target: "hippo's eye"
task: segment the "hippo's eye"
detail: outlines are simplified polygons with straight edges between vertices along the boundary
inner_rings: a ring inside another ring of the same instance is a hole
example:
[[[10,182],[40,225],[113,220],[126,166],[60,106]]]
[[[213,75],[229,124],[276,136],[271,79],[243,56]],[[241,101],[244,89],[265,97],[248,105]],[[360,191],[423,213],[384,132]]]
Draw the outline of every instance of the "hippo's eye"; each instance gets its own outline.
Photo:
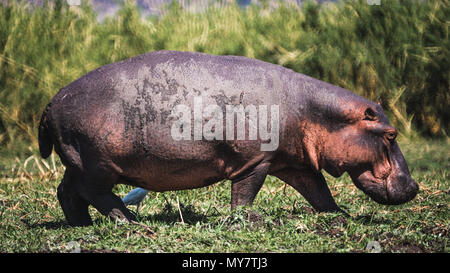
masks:
[[[368,120],[375,121],[377,119],[376,114],[376,113],[373,109],[369,107],[369,108],[366,109],[364,114],[365,116],[364,120]]]

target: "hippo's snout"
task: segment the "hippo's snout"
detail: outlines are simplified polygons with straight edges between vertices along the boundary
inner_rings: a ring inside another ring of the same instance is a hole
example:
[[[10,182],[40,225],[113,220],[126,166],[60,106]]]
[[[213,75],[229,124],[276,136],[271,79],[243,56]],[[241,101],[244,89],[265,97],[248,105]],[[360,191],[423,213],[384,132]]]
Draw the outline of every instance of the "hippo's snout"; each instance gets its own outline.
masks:
[[[393,165],[393,169],[391,175],[387,179],[386,183],[387,199],[387,203],[391,205],[395,205],[402,204],[413,199],[417,194],[419,187],[417,183],[411,177],[408,167],[404,158],[397,144],[395,143],[392,148],[391,160]]]
[[[413,199],[417,194],[419,188],[417,183],[411,178],[409,174],[403,173],[392,174],[385,180],[377,178],[369,171],[366,171],[358,175],[350,174],[356,186],[362,190],[374,200],[378,203],[386,205],[397,205],[405,203]]]
[[[397,205],[405,203],[413,199],[417,195],[419,187],[417,182],[412,179],[406,162],[397,144],[395,142],[389,154],[390,170],[390,174],[386,177],[376,177],[372,170],[360,170],[356,172],[349,172],[356,186],[362,190],[367,194],[375,201],[381,204],[388,205]]]
[[[409,174],[401,173],[392,178],[388,178],[386,186],[387,193],[387,197],[386,204],[393,205],[397,205],[402,204],[411,200],[417,195],[419,188],[418,183],[411,178]]]

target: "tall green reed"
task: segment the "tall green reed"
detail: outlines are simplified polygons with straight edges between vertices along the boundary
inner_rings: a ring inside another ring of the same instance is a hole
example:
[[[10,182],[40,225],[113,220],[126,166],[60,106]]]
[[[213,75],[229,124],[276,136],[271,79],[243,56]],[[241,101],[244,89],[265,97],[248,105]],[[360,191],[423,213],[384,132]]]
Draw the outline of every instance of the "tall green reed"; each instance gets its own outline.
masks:
[[[69,7],[65,1],[56,0],[37,7],[26,6],[25,2],[14,2],[8,5],[0,5],[0,146],[13,151],[24,143],[36,147],[37,127],[42,111],[53,95],[62,87],[94,68],[147,52],[161,49],[195,51],[221,55],[242,55],[274,63],[351,90],[374,101],[381,100],[394,125],[398,127],[404,135],[446,136],[449,128],[449,52],[450,46],[448,37],[449,5],[447,1],[382,1],[380,6],[369,6],[366,1],[343,1],[336,3],[318,4],[306,1],[301,7],[287,3],[270,6],[267,1],[244,9],[232,4],[211,5],[201,12],[189,12],[175,2],[165,8],[160,17],[143,18],[132,0],[124,2],[117,16],[98,22],[96,16],[88,2],[84,2],[80,7]]]

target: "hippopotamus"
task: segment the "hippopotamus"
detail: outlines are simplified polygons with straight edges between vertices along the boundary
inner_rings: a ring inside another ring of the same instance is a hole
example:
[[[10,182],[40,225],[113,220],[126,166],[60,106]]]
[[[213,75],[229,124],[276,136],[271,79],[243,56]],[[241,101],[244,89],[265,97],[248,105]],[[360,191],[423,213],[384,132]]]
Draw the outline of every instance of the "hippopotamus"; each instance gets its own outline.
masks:
[[[53,97],[43,112],[39,126],[39,146],[41,157],[46,158],[55,150],[66,168],[64,176],[57,189],[57,196],[68,223],[74,227],[93,224],[87,206],[92,205],[103,215],[127,221],[135,221],[135,215],[128,210],[120,198],[111,191],[114,185],[121,183],[157,192],[192,189],[204,187],[223,181],[231,181],[231,209],[245,205],[251,205],[268,175],[275,176],[297,190],[317,212],[343,212],[333,199],[322,172],[338,177],[347,172],[356,186],[378,203],[389,205],[401,204],[413,199],[418,191],[418,184],[412,179],[406,162],[396,141],[397,131],[389,122],[380,104],[368,100],[350,91],[296,72],[281,66],[242,56],[218,56],[201,53],[170,51],[156,51],[97,68],[64,87]]]

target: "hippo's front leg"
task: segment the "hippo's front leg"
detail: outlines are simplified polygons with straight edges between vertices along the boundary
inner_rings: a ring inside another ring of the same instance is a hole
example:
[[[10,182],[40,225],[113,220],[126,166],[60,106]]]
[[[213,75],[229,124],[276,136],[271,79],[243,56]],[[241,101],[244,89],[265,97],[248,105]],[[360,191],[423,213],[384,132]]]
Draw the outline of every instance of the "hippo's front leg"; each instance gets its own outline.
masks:
[[[312,170],[299,170],[291,168],[285,169],[273,174],[296,189],[313,207],[317,212],[341,212],[347,215],[343,210],[341,210],[335,202],[327,185],[324,176],[319,172],[315,172]]]
[[[250,171],[248,171],[247,175],[241,176],[232,180],[231,205],[231,209],[235,209],[237,206],[246,205],[251,205],[255,197],[261,188],[264,182],[268,172],[270,164],[268,161],[263,161],[256,166]]]

